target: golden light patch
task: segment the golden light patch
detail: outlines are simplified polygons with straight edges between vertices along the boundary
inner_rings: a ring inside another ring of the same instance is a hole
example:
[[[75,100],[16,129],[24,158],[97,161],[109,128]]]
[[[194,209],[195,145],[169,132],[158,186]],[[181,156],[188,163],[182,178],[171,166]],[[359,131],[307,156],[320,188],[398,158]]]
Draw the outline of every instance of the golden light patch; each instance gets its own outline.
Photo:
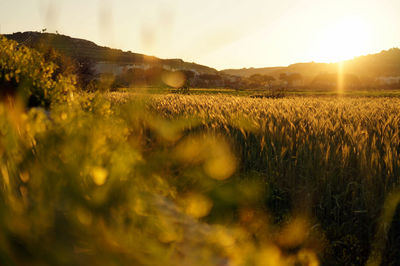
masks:
[[[224,153],[218,154],[218,155],[207,160],[204,165],[204,169],[207,174],[212,178],[218,180],[224,180],[228,178],[235,172],[236,168],[235,160],[231,154],[227,151],[222,152]]]
[[[106,181],[108,174],[107,170],[101,167],[94,167],[91,172],[92,178],[95,184],[99,186],[103,186]]]
[[[297,256],[298,257],[298,261],[303,265],[315,266],[319,266],[319,262],[317,257],[315,253],[311,250],[306,249],[302,249]]]
[[[228,145],[225,141],[216,139],[212,139],[211,143],[210,143],[213,148],[206,160],[203,167],[206,173],[212,178],[218,180],[224,180],[228,178],[235,172],[236,168],[236,161]]]
[[[23,172],[19,174],[20,178],[22,182],[27,183],[29,181],[30,177],[28,172]]]
[[[232,247],[235,245],[235,241],[234,237],[225,230],[223,230],[223,227],[219,227],[216,231],[213,236],[215,237],[216,242],[226,247]]]
[[[186,162],[195,163],[203,163],[203,168],[206,174],[210,177],[217,180],[224,180],[230,177],[236,171],[236,159],[227,143],[221,138],[205,136],[201,136],[197,137],[191,137],[182,142],[178,147],[176,152],[178,159]]]
[[[9,173],[8,175],[8,170],[3,164],[3,167],[2,165],[0,169],[3,179],[4,182],[8,187],[10,183]]]
[[[203,154],[202,145],[200,138],[191,137],[186,139],[177,147],[176,151],[176,155],[179,160],[186,162],[195,163],[199,162],[204,159],[203,158]]]
[[[63,112],[62,112],[60,116],[61,120],[66,120],[67,118],[67,113]]]
[[[303,218],[296,218],[284,227],[280,234],[278,238],[278,242],[281,246],[288,247],[292,247],[297,246],[303,243],[307,237],[308,235],[308,225],[307,221]]]
[[[283,261],[282,260],[281,252],[279,248],[273,245],[268,245],[260,250],[256,257],[256,265],[262,266],[267,265],[284,265]]]
[[[183,73],[178,71],[174,71],[176,72],[167,72],[162,75],[162,79],[165,84],[172,87],[177,88],[182,87],[185,83],[185,77]]]
[[[137,198],[134,203],[133,205],[133,209],[135,212],[137,214],[141,216],[147,216],[146,207],[147,207],[145,203],[141,198]]]
[[[170,243],[176,241],[181,241],[183,236],[182,232],[183,231],[176,227],[174,223],[170,223],[165,220],[161,221],[161,231],[158,237],[159,240],[163,243]]]
[[[189,193],[183,198],[185,213],[191,216],[196,218],[200,218],[206,216],[210,211],[213,205],[213,202],[207,197],[201,194],[197,193]]]

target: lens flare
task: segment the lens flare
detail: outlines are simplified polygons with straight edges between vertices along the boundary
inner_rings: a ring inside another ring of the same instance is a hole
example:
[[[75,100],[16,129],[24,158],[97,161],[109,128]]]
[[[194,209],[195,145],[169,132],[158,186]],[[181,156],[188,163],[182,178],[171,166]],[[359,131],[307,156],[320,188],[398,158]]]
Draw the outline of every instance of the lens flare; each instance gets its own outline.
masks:
[[[344,65],[345,63],[343,61],[338,63],[338,74],[337,87],[337,91],[339,94],[343,94],[344,92],[345,83],[344,74]]]
[[[185,83],[185,78],[184,74],[178,71],[174,71],[176,72],[167,72],[162,75],[162,78],[163,82],[169,86],[176,88],[182,87]]]

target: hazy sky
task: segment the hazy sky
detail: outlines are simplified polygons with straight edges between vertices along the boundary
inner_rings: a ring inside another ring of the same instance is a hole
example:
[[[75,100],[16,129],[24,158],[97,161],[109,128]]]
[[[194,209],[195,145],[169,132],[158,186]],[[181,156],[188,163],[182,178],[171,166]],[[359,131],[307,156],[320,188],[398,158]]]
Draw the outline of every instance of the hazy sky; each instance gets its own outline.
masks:
[[[99,44],[165,58],[180,58],[220,69],[231,68],[277,66],[300,62],[332,62],[395,47],[400,47],[400,0],[249,0],[243,1],[213,0],[35,0],[0,0],[0,33],[8,33],[31,30],[38,31],[46,27],[50,33],[57,31],[62,34],[91,40]]]

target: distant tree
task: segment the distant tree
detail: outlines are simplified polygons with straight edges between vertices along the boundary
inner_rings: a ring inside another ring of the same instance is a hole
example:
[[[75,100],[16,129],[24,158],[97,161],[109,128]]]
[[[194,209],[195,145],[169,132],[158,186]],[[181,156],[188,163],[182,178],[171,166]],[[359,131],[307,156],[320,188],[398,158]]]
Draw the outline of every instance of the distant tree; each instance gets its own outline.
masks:
[[[345,74],[344,81],[347,88],[355,89],[361,86],[361,82],[358,76],[353,74]]]
[[[196,76],[196,73],[194,71],[188,70],[182,70],[181,73],[183,73],[185,79],[185,83],[184,85],[189,88],[189,87],[193,87],[195,84],[195,80],[194,80]]]
[[[69,57],[62,54],[56,51],[54,48],[40,44],[35,48],[40,52],[41,52],[46,60],[54,62],[57,66],[57,68],[53,75],[57,75],[61,73],[68,74],[77,74],[77,66],[74,61],[74,60]]]
[[[297,81],[299,81],[303,79],[302,75],[299,73],[291,73],[289,74],[285,73],[281,73],[279,76],[279,80],[285,85],[289,86],[289,87],[293,86],[293,84]]]
[[[299,73],[293,73],[289,75],[286,78],[287,81],[289,86],[293,86],[293,84],[297,81],[301,81],[303,78],[301,74]]]
[[[72,58],[62,53],[57,51],[52,47],[48,45],[45,41],[41,41],[36,43],[33,47],[40,52],[41,52],[46,60],[54,62],[58,66],[54,73],[55,76],[61,73],[69,75],[76,75],[77,79],[78,86],[83,89],[86,89],[86,87],[90,82],[96,78],[94,71],[94,64],[93,60],[88,57],[80,56],[81,57]]]
[[[252,75],[248,78],[250,82],[257,83],[259,84],[263,82],[262,75],[260,74],[254,74]]]
[[[182,72],[187,80],[194,78],[196,74],[195,73],[194,71],[188,70],[184,70],[180,71]]]
[[[334,89],[338,86],[338,82],[339,78],[338,73],[321,73],[316,76],[313,80],[311,84],[314,87],[322,88],[327,89]],[[342,78],[343,84],[346,88],[351,88],[353,89],[359,87],[361,84],[359,77],[353,74],[344,74]]]
[[[337,82],[337,74],[335,73],[320,73],[315,77],[311,83],[311,84],[313,87],[326,88],[332,88],[336,86]]]
[[[264,81],[268,86],[270,89],[272,86],[272,82],[276,80],[275,79],[273,76],[265,75],[264,75],[263,79]]]
[[[78,85],[82,88],[86,88],[90,82],[96,78],[95,75],[94,68],[95,64],[94,61],[87,57],[81,57],[76,61],[75,74],[77,75],[77,79]]]
[[[217,74],[213,74],[203,73],[205,74],[201,74],[198,76],[198,80],[196,82],[197,86],[202,87],[216,87],[223,86],[224,82],[224,80],[222,76]]]
[[[272,85],[272,83],[275,79],[273,76],[257,74],[253,74],[248,78],[249,86],[255,88],[263,88],[268,87],[269,89]]]
[[[217,80],[221,79],[221,76],[220,76],[216,74],[201,74],[200,77],[200,79],[207,80]]]
[[[287,74],[285,73],[281,73],[279,76],[279,80],[286,80],[287,78]]]
[[[156,67],[152,67],[144,71],[144,75],[145,79],[147,85],[152,85],[152,86],[156,85],[160,85],[163,84],[162,79],[162,74],[166,71],[160,66],[154,66]]]
[[[143,69],[139,68],[134,68],[136,69],[132,69],[133,75],[133,81],[131,85],[138,86],[142,86],[146,84],[146,78],[145,73],[147,72]]]

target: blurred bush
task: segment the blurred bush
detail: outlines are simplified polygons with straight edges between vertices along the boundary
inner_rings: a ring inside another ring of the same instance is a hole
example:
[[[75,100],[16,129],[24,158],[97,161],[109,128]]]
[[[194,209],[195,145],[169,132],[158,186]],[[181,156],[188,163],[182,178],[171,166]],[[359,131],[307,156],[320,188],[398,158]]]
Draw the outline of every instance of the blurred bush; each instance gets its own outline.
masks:
[[[73,97],[73,93],[75,89],[75,77],[72,75],[65,75],[57,70],[57,65],[51,61],[47,61],[44,56],[35,50],[31,49],[0,36],[0,93],[2,99],[11,98],[18,96],[28,103],[29,106],[36,106],[49,107],[52,102],[68,101]]]

